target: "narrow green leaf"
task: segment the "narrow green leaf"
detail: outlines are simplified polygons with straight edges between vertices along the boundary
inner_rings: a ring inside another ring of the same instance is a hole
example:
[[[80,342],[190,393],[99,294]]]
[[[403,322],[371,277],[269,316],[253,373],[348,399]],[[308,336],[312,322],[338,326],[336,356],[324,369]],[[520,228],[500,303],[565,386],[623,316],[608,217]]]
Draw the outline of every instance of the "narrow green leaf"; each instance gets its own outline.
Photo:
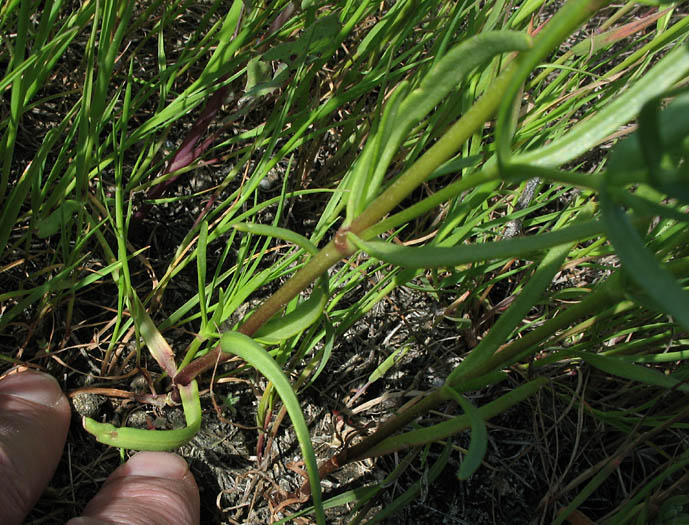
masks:
[[[38,237],[44,239],[66,229],[72,220],[75,213],[83,207],[78,201],[68,200],[61,202],[63,203],[45,219],[38,223]]]
[[[573,355],[579,357],[592,366],[610,374],[632,380],[649,385],[670,389],[675,389],[689,393],[689,385],[682,382],[671,376],[666,375],[660,371],[655,369],[632,363],[625,359],[600,355],[595,353],[574,351]]]
[[[323,321],[325,326],[325,338],[322,349],[319,353],[319,364],[315,371],[310,378],[307,386],[312,384],[321,374],[329,360],[334,346],[336,333],[334,328],[326,316]]]
[[[322,506],[324,510],[338,507],[360,501],[369,499],[380,491],[378,484],[355,488],[332,497],[324,501]],[[292,514],[291,514],[276,522],[272,525],[283,525],[289,523],[297,518],[314,512],[315,507],[311,506]]]
[[[420,247],[409,247],[381,241],[364,241],[351,233],[347,234],[348,239],[358,248],[376,258],[388,263],[407,268],[426,268],[451,267],[474,262],[494,259],[525,256],[560,245],[595,237],[605,231],[603,226],[599,221],[592,220],[579,224],[575,224],[562,229],[533,236],[508,239],[491,243],[476,244],[451,247],[424,246]]]
[[[263,224],[251,223],[239,223],[232,225],[236,230],[279,239],[295,244],[303,249],[310,254],[315,256],[318,252],[318,248],[307,238],[297,233],[287,229]]]
[[[675,0],[636,0],[638,3],[653,6],[657,6],[669,4],[674,3],[677,1]]]
[[[680,222],[689,222],[689,214],[680,210],[659,204],[639,195],[632,194],[623,190],[618,191],[612,191],[615,197],[619,198],[621,202],[633,209],[642,216],[651,216],[656,215],[667,219],[671,219]]]
[[[204,220],[201,225],[199,233],[197,249],[197,280],[199,295],[199,303],[202,323],[201,327],[201,331],[205,330],[208,323],[208,319],[206,299],[206,282],[207,264],[206,257],[208,233],[208,222]]]
[[[224,317],[223,312],[225,301],[225,293],[223,287],[219,287],[218,292],[218,301],[214,312],[211,321],[211,325],[215,326],[219,325],[222,321]]]
[[[636,117],[645,101],[671,88],[689,72],[689,45],[683,44],[677,46],[664,57],[643,77],[600,111],[577,124],[566,134],[543,147],[514,157],[511,162],[522,164],[534,164],[542,166],[560,166],[589,151],[625,123]]]
[[[658,354],[624,356],[620,356],[621,359],[638,363],[662,363],[682,361],[689,359],[689,350],[681,350],[674,352],[666,352]]]
[[[289,381],[273,358],[264,350],[262,346],[249,337],[238,332],[227,332],[220,338],[220,345],[223,352],[239,356],[261,373],[272,383],[283,401],[294,427],[300,446],[308,474],[318,523],[325,524],[325,519],[322,506],[320,480],[317,463],[310,439],[309,431],[298,401]]]
[[[347,216],[352,218],[359,214],[365,207],[369,200],[370,196],[378,186],[380,182],[380,174],[384,171],[379,167],[388,161],[380,159],[385,155],[385,151],[395,151],[398,146],[390,141],[390,137],[394,130],[402,124],[403,115],[400,114],[400,106],[408,91],[409,83],[403,80],[397,86],[386,102],[382,115],[356,164],[352,175],[351,186],[347,203]]]
[[[470,444],[467,453],[460,466],[457,476],[459,480],[466,480],[478,469],[482,462],[486,452],[488,436],[485,422],[476,406],[463,396],[450,387],[444,387],[445,391],[460,405],[469,419],[471,429]]]
[[[425,428],[415,430],[388,438],[366,452],[366,457],[374,457],[387,454],[410,447],[439,441],[470,428],[471,421],[467,413],[455,417],[450,420]],[[478,408],[481,418],[486,421],[507,410],[535,393],[549,381],[542,377],[529,382],[515,389],[495,400]]]
[[[409,344],[405,346],[397,349],[390,354],[369,376],[368,383],[372,383],[384,376],[393,365],[406,354],[410,347]]]
[[[145,308],[133,290],[130,299],[134,310],[133,315],[139,329],[142,337],[152,356],[165,372],[171,377],[176,376],[177,368],[175,362],[175,356],[170,346],[157,328],[155,324],[147,313]]]
[[[600,197],[601,210],[608,236],[621,260],[631,279],[643,290],[668,314],[672,316],[674,320],[686,330],[689,330],[689,295],[678,283],[672,274],[664,268],[646,248],[642,239],[624,211],[614,203],[607,191],[602,191]]]
[[[319,319],[324,309],[328,299],[327,275],[320,279],[319,283],[314,289],[311,295],[308,299],[297,305],[295,309],[283,316],[271,319],[259,328],[254,335],[255,338],[265,344],[277,344],[286,339],[302,332],[314,323]]]
[[[521,51],[529,49],[533,43],[531,37],[523,32],[509,31],[488,31],[474,36],[449,50],[445,56],[437,60],[415,89],[408,92],[406,83],[399,85],[386,105],[378,132],[368,140],[353,175],[353,189],[347,205],[347,223],[351,222],[377,195],[388,168],[399,148],[413,127],[439,104],[447,95],[458,87],[466,76],[475,68],[487,60],[499,54],[511,51]]]
[[[552,53],[553,49],[575,31],[599,9],[604,6],[606,2],[593,2],[589,0],[571,0],[565,2],[538,33],[534,40],[533,47],[528,52],[520,54],[516,61],[516,70],[510,81],[509,85],[503,95],[503,99],[497,114],[495,129],[495,146],[497,162],[501,172],[511,156],[511,146],[512,138],[515,128],[515,102],[523,89],[524,83],[538,65]]]
[[[237,29],[244,6],[242,0],[234,0],[224,20],[218,36],[218,44],[208,62],[206,67],[199,78],[193,85],[193,87],[205,81],[207,76],[217,76],[223,65],[229,62],[241,42],[241,38],[233,38],[233,35]],[[189,88],[185,94],[191,90]]]

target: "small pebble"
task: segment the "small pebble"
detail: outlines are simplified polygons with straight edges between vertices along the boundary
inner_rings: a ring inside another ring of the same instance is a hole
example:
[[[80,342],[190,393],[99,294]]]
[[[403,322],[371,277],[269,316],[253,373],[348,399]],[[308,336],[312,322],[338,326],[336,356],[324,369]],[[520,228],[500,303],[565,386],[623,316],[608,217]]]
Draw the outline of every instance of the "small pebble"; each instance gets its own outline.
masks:
[[[85,393],[79,394],[72,398],[72,405],[75,411],[80,415],[84,417],[96,418],[100,412],[100,408],[106,400],[106,396]]]
[[[147,429],[149,425],[148,422],[148,416],[146,411],[137,411],[130,414],[127,419],[127,426],[131,426],[131,427]]]

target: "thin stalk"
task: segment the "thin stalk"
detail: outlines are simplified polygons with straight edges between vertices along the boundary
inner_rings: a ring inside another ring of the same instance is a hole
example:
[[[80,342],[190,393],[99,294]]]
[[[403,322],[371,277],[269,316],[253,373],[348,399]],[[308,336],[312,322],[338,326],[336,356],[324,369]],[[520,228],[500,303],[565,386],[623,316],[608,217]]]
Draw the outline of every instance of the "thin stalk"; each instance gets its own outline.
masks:
[[[428,176],[444,162],[456,154],[464,143],[492,117],[502,101],[502,96],[510,84],[515,70],[514,65],[510,65],[500,74],[491,88],[423,155],[401,176],[396,180],[378,197],[345,229],[341,229],[336,236],[338,246],[346,242],[344,234],[349,231],[357,235],[377,223],[420,185]],[[354,250],[350,245],[349,250]]]
[[[359,233],[378,222],[405,198],[437,168],[443,163],[457,153],[466,140],[488,120],[497,109],[501,101],[501,92],[506,90],[511,80],[513,67],[509,67],[498,78],[493,88],[474,104],[471,109],[452,126],[440,140],[416,161],[409,169],[375,200],[345,229],[340,229],[327,245],[272,296],[258,308],[250,318],[240,327],[239,331],[250,336],[262,325],[298,294],[307,287],[322,273],[342,259],[354,253],[355,249],[344,237],[347,232]],[[223,354],[218,345],[211,352],[187,365],[175,378],[176,384],[186,384],[199,374],[228,359],[228,354]],[[476,178],[476,185],[485,182],[480,178]]]
[[[415,218],[435,208],[441,204],[448,201],[455,196],[463,192],[485,183],[498,180],[499,176],[496,165],[494,163],[489,166],[484,166],[482,170],[477,172],[472,173],[453,183],[439,190],[430,196],[419,202],[401,211],[382,220],[376,224],[362,232],[360,237],[365,240],[373,238],[387,231],[409,222]]]
[[[525,352],[531,354],[535,353],[542,343],[558,331],[570,326],[577,320],[585,316],[592,317],[619,302],[623,299],[625,291],[621,281],[621,275],[618,271],[584,299],[533,330],[521,338],[517,339],[500,349],[485,362],[480,364],[475,372],[480,375],[512,361]]]
[[[514,74],[522,64],[519,59],[507,67],[497,78],[489,90],[425,153],[402,175],[396,180],[378,197],[347,227],[341,228],[326,246],[272,296],[258,308],[250,318],[240,327],[239,331],[250,336],[264,323],[274,315],[286,304],[312,283],[322,273],[342,259],[354,253],[355,249],[346,238],[346,233],[351,232],[357,235],[377,223],[409,195],[438,167],[457,153],[464,143],[490,119],[497,111],[512,83]],[[541,59],[545,57],[565,38],[597,10],[608,4],[611,0],[572,0],[555,14],[537,40],[535,46]],[[212,351],[186,366],[175,378],[176,384],[186,384],[199,374],[228,359],[229,355],[223,353],[218,344]],[[528,53],[529,61],[533,62],[537,58]]]

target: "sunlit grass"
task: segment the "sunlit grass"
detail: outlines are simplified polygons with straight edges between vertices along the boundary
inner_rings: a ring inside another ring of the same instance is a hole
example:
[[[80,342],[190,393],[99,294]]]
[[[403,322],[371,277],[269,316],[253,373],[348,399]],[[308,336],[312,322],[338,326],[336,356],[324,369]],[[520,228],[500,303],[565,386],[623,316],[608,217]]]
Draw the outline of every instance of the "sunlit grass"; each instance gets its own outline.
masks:
[[[111,378],[139,368],[173,377],[178,384],[209,380],[213,366],[233,353],[217,344],[225,331],[239,330],[263,343],[298,395],[306,395],[318,376],[332,374],[330,357],[348,331],[402,288],[440,305],[435,321],[456,327],[457,358],[440,388],[420,393],[417,404],[391,417],[374,432],[332,458],[321,457],[321,477],[350,461],[399,451],[426,465],[429,447],[434,446],[429,481],[451,462],[463,464],[462,480],[480,467],[486,447],[486,419],[546,389],[612,431],[630,435],[576,480],[549,458],[561,486],[538,510],[547,522],[564,506],[586,512],[586,500],[611,474],[616,461],[685,427],[684,407],[666,402],[667,395],[684,396],[689,318],[687,291],[687,98],[689,17],[681,4],[609,6],[582,0],[567,2],[563,16],[544,2],[330,2],[275,2],[268,8],[241,2],[154,2],[147,6],[110,2],[7,2],[0,10],[1,101],[0,106],[0,327],[4,362],[54,365]],[[627,501],[615,501],[599,515],[621,521],[683,508],[667,489],[675,480],[672,459],[687,456],[676,437],[661,451],[668,464],[656,471],[651,486],[635,479]],[[573,394],[569,372],[588,373],[591,367],[628,395],[603,402],[579,389]],[[255,422],[273,437],[290,424],[272,385],[264,387]],[[403,470],[373,486],[325,500],[325,507],[357,502],[350,519],[359,520]],[[477,407],[463,395],[508,379],[522,385]],[[422,487],[412,485],[377,518],[411,503]],[[451,440],[470,427],[470,448],[458,453]],[[381,376],[396,368],[380,348],[375,359]],[[216,375],[251,377],[244,368],[220,368]],[[298,503],[309,488],[307,483],[290,496]],[[299,441],[305,451],[312,448],[300,426]],[[168,394],[157,378],[156,395]],[[422,416],[422,429],[408,425]],[[419,345],[410,334],[403,344]],[[433,417],[446,410],[447,422]]]

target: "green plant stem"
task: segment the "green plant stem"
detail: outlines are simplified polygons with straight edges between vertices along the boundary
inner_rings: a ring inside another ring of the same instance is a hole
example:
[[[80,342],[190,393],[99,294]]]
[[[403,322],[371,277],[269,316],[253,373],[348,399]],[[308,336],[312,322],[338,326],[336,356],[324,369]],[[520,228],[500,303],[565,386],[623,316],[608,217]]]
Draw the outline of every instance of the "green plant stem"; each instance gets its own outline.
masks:
[[[314,257],[274,294],[244,323],[239,327],[239,332],[251,336],[269,319],[300,292],[307,287],[320,275],[342,258],[342,254],[336,247],[334,241],[331,241]],[[174,379],[176,384],[186,384],[199,374],[221,362],[228,360],[232,355],[223,352],[218,344],[212,351],[198,359],[194,360],[177,374]]]
[[[357,459],[380,456],[411,447],[425,444],[448,438],[471,426],[471,417],[465,413],[448,420],[429,427],[415,430],[402,434],[390,437],[369,449]],[[548,378],[540,377],[520,386],[495,400],[482,406],[477,409],[479,415],[484,421],[497,416],[536,392],[548,383]]]
[[[425,395],[421,394],[406,404],[401,410],[386,421],[372,434],[357,444],[343,450],[319,466],[319,475],[321,479],[349,462],[365,458],[367,451],[393,434],[416,418],[435,408],[447,400],[446,394],[439,389]],[[307,495],[311,490],[308,482],[302,485],[300,492]]]
[[[190,441],[199,430],[202,418],[202,413],[197,384],[194,380],[188,385],[179,388],[187,426],[182,428],[174,430],[148,430],[124,427],[116,427],[108,423],[101,423],[87,417],[82,418],[82,423],[85,430],[93,435],[99,442],[113,447],[137,450],[164,451],[173,450]]]
[[[360,236],[363,240],[368,240],[396,227],[407,223],[417,217],[435,208],[441,204],[449,200],[460,193],[485,183],[499,180],[499,176],[495,162],[485,166],[479,171],[469,174],[461,179],[439,190],[430,196],[419,202],[410,206],[404,210],[388,217],[368,228],[363,231]]]
[[[345,234],[349,231],[357,234],[378,222],[410,193],[439,166],[458,152],[464,142],[490,118],[497,109],[501,101],[501,92],[505,90],[510,82],[513,68],[509,67],[499,76],[493,88],[474,104],[471,109],[454,124],[439,141],[423,155],[398,179],[366,208],[364,212],[353,221],[347,229],[338,231],[334,238],[284,285],[255,311],[253,315],[240,327],[239,331],[250,336],[286,304],[309,285],[322,273],[342,259],[354,253],[355,247],[346,241]],[[192,362],[179,372],[175,378],[176,384],[186,384],[197,375],[230,358],[228,354],[223,354],[218,345],[211,352]],[[478,177],[476,183],[484,182]]]
[[[378,222],[405,198],[435,170],[443,163],[457,153],[462,145],[487,121],[491,118],[501,103],[503,94],[511,82],[515,67],[511,65],[500,74],[491,88],[424,154],[401,176],[397,179],[378,197],[343,231],[338,232],[336,239],[340,239],[345,243],[344,234],[348,231],[357,235]]]
[[[584,23],[594,13],[612,0],[571,0],[563,5],[551,19],[535,41],[533,49],[528,53],[520,55],[513,76],[513,80],[501,95],[501,103],[498,111],[495,135],[497,160],[502,173],[511,155],[511,143],[514,130],[513,113],[513,103],[523,88],[523,84],[538,65],[543,60],[570,34]]]
[[[339,230],[331,241],[284,285],[255,311],[253,315],[240,327],[240,332],[250,336],[286,304],[314,281],[317,277],[344,257],[351,255],[356,250],[346,239],[347,231],[358,234],[377,223],[406,197],[436,169],[458,152],[462,145],[493,116],[498,109],[520,63],[511,64],[500,74],[491,87],[440,139],[378,197],[346,228]],[[607,4],[610,0],[571,0],[554,16],[536,41],[539,54],[545,56],[595,11]],[[199,374],[228,359],[230,355],[224,354],[218,345],[206,355],[192,362],[176,375],[175,384],[186,384]],[[553,27],[552,32],[547,29]]]

